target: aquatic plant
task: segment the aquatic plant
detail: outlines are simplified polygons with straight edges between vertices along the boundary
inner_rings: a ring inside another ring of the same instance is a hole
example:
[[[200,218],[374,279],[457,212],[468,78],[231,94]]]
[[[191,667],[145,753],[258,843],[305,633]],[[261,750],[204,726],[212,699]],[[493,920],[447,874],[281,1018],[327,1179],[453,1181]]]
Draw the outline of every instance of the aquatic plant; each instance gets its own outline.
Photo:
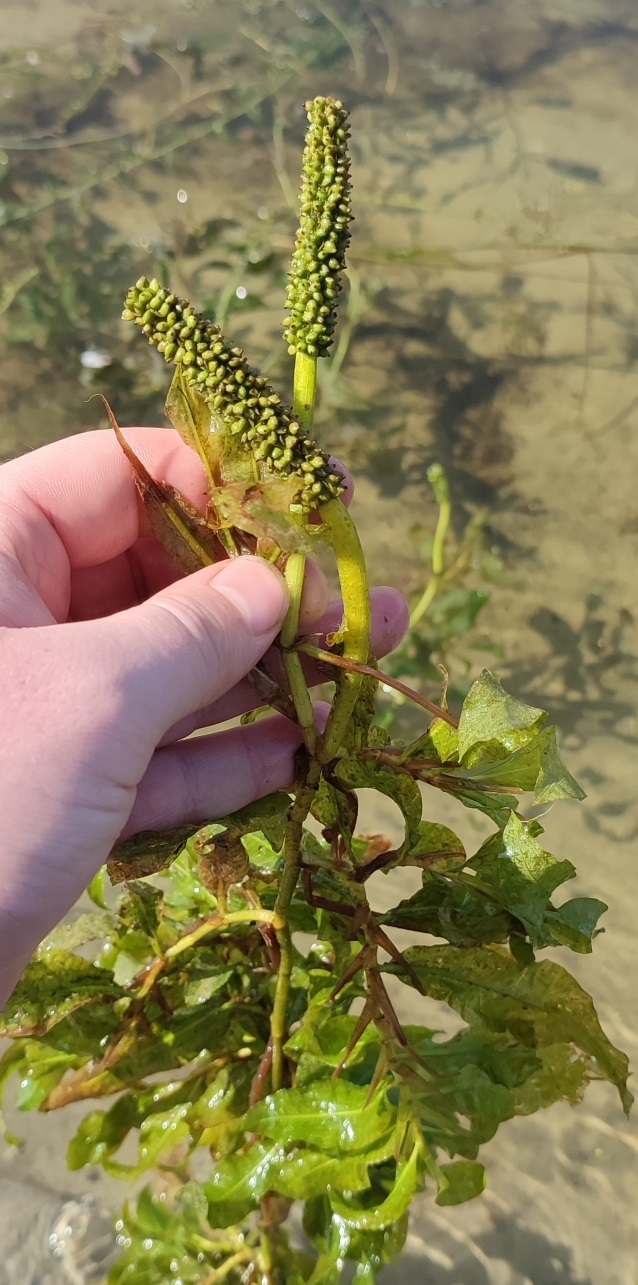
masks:
[[[608,1080],[628,1110],[627,1059],[605,1036],[588,993],[548,953],[560,946],[589,954],[604,904],[592,898],[552,899],[576,870],[543,849],[541,824],[522,812],[524,794],[543,805],[584,795],[564,765],[544,712],[510,697],[492,672],[479,674],[455,718],[443,691],[437,703],[378,670],[370,653],[370,606],[364,558],[354,523],[339,496],[341,479],[311,435],[318,360],[331,343],[350,215],[346,115],[341,103],[323,98],[310,103],[299,228],[290,279],[285,337],[296,358],[291,409],[216,326],[157,282],[141,279],[129,293],[124,310],[175,369],[166,409],[175,427],[202,458],[210,486],[206,516],[145,471],[112,418],[157,534],[186,570],[250,549],[279,563],[288,581],[292,603],[279,639],[282,673],[255,671],[255,705],[270,704],[298,719],[306,740],[295,786],[200,828],[138,835],[120,846],[88,890],[97,908],[47,940],[27,969],[0,1019],[0,1032],[13,1041],[0,1064],[2,1079],[19,1076],[19,1106],[47,1111],[78,1101],[112,1099],[85,1115],[68,1150],[70,1168],[98,1165],[115,1178],[153,1180],[116,1224],[121,1255],[109,1274],[110,1285],[163,1285],[165,1281],[337,1285],[352,1262],[358,1285],[370,1282],[402,1250],[414,1195],[429,1187],[439,1205],[458,1204],[480,1194],[486,1181],[479,1150],[504,1121],[563,1100],[577,1105],[590,1079]],[[306,555],[322,542],[333,549],[343,597],[342,626],[321,645],[297,634]],[[493,831],[472,855],[451,828],[425,817],[422,782],[489,818]],[[410,743],[393,741],[374,716],[378,683],[394,686],[429,714],[427,725]],[[365,787],[394,801],[404,819],[400,841],[357,833],[358,794]],[[422,872],[419,891],[380,914],[369,896],[372,876],[408,866]],[[311,656],[337,684],[325,729],[317,728],[302,658]],[[442,580],[447,498],[443,475],[435,472],[441,511],[434,542],[433,579],[414,615],[426,610]],[[390,976],[409,987],[426,1025],[401,1023],[388,990]],[[449,1039],[436,1032],[438,1002],[463,1020]],[[392,936],[394,928],[408,929],[420,942],[401,951]],[[114,910],[106,897],[106,876],[125,890]],[[303,1237],[290,1213],[301,1205]]]

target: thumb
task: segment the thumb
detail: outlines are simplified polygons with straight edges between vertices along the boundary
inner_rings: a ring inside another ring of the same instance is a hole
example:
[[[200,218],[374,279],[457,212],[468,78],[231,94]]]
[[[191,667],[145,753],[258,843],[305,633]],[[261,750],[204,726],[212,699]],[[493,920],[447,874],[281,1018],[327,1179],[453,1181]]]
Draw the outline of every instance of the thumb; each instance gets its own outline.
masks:
[[[211,566],[174,583],[141,605],[100,621],[110,675],[102,675],[103,682],[115,681],[125,702],[128,727],[135,728],[147,746],[154,747],[172,725],[224,695],[255,666],[277,635],[286,613],[289,598],[282,575],[264,559],[246,555]]]

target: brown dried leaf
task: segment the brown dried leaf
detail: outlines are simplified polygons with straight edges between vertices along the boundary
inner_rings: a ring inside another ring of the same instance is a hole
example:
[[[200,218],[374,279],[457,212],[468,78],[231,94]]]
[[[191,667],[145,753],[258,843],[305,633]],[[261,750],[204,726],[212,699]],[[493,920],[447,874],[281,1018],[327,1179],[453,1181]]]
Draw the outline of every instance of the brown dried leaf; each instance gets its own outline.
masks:
[[[153,875],[168,867],[184,848],[189,838],[198,830],[192,823],[163,832],[144,831],[115,846],[110,855],[106,869],[113,885]]]
[[[215,533],[204,518],[181,494],[176,488],[154,479],[123,436],[108,402],[103,398],[110,421],[120,445],[133,469],[136,483],[154,533],[186,575],[219,561],[220,550]]]

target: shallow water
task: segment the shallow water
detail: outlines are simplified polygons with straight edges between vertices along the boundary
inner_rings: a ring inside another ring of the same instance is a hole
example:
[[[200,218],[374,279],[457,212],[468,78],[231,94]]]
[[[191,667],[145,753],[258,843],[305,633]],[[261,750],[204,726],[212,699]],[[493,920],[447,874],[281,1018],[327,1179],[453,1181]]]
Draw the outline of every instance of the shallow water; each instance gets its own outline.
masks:
[[[631,0],[430,0],[247,1],[232,6],[211,0],[78,3],[71,0],[4,1],[0,78],[0,458],[105,421],[90,394],[107,392],[121,423],[162,423],[164,368],[117,320],[122,292],[141,272],[161,274],[216,315],[277,379],[286,374],[278,339],[282,279],[294,225],[295,174],[304,125],[300,102],[318,91],[340,93],[352,107],[356,217],[348,314],[336,365],[324,376],[321,419],[324,440],[350,464],[358,478],[357,517],[375,579],[418,589],[424,573],[410,529],[435,518],[424,470],[437,458],[450,472],[458,529],[479,507],[488,508],[488,543],[504,566],[473,640],[502,646],[501,674],[512,691],[552,710],[570,766],[589,793],[585,805],[564,804],[545,818],[549,847],[577,862],[581,893],[601,897],[611,906],[592,957],[568,962],[593,995],[610,1037],[637,1059],[635,921],[638,650],[635,597],[637,542],[638,389],[636,160],[638,16]],[[484,1199],[451,1211],[420,1202],[406,1256],[385,1280],[450,1285],[633,1285],[638,1278],[637,1126],[625,1123],[610,1088],[594,1084],[578,1113],[562,1107],[510,1124],[484,1152],[491,1183]],[[91,1279],[86,1244],[100,1246],[99,1206],[121,1196],[121,1189],[61,1168],[58,1141],[75,1127],[69,1115],[19,1119],[24,1148],[0,1153],[0,1281],[30,1285]],[[72,1226],[66,1257],[53,1258],[46,1243],[53,1222]],[[86,1206],[60,1207],[95,1192],[97,1222],[80,1238]],[[478,823],[465,814],[465,836],[475,841]],[[393,818],[380,812],[370,820],[391,828]]]

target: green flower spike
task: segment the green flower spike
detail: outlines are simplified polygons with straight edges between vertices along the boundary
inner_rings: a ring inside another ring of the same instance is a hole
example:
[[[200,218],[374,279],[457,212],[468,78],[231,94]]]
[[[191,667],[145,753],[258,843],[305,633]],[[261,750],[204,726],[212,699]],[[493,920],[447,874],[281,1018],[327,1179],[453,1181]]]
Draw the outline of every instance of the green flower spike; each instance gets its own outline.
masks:
[[[331,343],[335,327],[337,298],[341,288],[340,275],[345,266],[345,255],[350,239],[351,212],[347,112],[340,100],[319,97],[305,104],[309,122],[303,159],[300,198],[300,222],[291,264],[287,294],[288,317],[284,323],[284,335],[291,354],[303,353],[313,357],[326,355]]]
[[[339,496],[343,488],[342,477],[331,468],[328,457],[308,434],[261,374],[247,363],[242,349],[232,346],[214,323],[198,315],[188,301],[182,300],[152,280],[143,277],[128,291],[122,319],[134,321],[167,361],[181,368],[187,381],[201,393],[212,411],[230,433],[239,435],[242,445],[262,468],[279,476],[299,476],[301,484],[294,507],[306,513]]]

